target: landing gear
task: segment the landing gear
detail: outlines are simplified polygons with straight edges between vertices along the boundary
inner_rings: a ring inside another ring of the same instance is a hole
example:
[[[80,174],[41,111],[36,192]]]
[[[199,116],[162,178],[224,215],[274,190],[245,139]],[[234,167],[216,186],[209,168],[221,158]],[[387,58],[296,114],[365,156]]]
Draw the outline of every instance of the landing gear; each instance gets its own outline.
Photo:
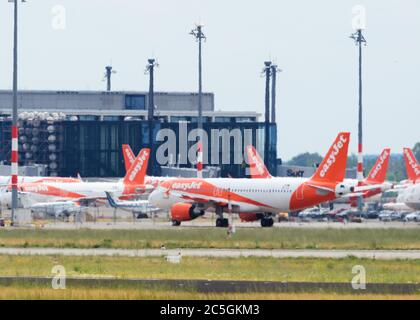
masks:
[[[180,223],[182,222],[173,220],[172,222],[172,226],[179,226],[182,224]]]
[[[272,227],[274,225],[274,221],[272,217],[263,217],[260,222],[261,222],[261,226],[264,227]]]
[[[216,227],[223,228],[227,228],[229,225],[229,223],[228,219],[224,218],[217,218],[216,221]]]

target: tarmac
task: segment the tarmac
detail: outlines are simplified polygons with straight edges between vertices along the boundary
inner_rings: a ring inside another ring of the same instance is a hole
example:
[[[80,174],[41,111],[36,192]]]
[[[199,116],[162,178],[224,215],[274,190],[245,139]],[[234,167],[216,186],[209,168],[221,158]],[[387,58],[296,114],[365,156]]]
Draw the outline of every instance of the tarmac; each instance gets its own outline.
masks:
[[[179,227],[172,226],[171,222],[165,221],[153,221],[149,219],[132,222],[96,222],[74,223],[64,223],[60,222],[54,223],[50,223],[43,225],[43,228],[48,229],[55,229],[59,230],[68,229],[127,229],[163,229],[186,228],[209,228],[215,227],[215,222],[210,219],[203,219],[195,221],[185,222]],[[391,222],[369,221],[361,223],[349,223],[327,222],[287,222],[275,223],[273,227],[276,228],[298,228],[303,229],[307,228],[312,229],[324,229],[328,228],[335,229],[420,229],[420,223],[412,222],[401,222],[397,221]],[[260,223],[258,222],[244,222],[236,221],[234,224],[236,228],[261,228]]]
[[[361,259],[374,259],[385,260],[406,259],[415,260],[420,259],[420,250],[314,250],[310,249],[294,250],[272,249],[274,250],[258,249],[110,249],[96,248],[88,249],[66,248],[3,248],[0,248],[0,254],[7,255],[46,255],[85,256],[113,256],[136,257],[163,257],[167,256],[172,257],[178,256],[185,257],[206,257],[229,258],[252,257],[294,258],[330,258],[337,259],[349,257],[355,257]]]

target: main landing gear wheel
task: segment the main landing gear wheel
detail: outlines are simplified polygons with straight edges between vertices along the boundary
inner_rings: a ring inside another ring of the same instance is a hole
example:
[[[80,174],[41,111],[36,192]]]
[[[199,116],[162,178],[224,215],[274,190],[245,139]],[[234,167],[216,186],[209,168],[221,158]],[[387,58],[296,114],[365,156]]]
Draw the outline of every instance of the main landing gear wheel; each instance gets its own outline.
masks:
[[[272,227],[274,224],[274,220],[271,218],[262,218],[261,221],[261,226],[264,227]]]
[[[181,224],[181,222],[179,221],[172,221],[172,226],[180,226]]]
[[[216,221],[216,227],[223,228],[227,228],[229,225],[229,223],[228,219],[224,218],[217,218]]]

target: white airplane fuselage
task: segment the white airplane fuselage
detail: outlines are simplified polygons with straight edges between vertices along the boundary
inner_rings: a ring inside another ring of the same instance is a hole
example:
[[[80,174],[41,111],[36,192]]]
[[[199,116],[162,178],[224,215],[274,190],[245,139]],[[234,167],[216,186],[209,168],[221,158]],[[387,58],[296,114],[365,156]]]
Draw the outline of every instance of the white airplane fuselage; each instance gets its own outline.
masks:
[[[169,209],[174,205],[181,202],[188,202],[192,203],[205,201],[212,204],[222,203],[231,205],[233,212],[240,213],[248,213],[269,212],[274,213],[298,210],[332,200],[336,198],[335,191],[339,189],[336,184],[328,186],[333,192],[314,188],[311,184],[309,179],[301,178],[246,179],[215,178],[213,179],[178,179],[161,184],[149,197],[150,203],[162,209]]]

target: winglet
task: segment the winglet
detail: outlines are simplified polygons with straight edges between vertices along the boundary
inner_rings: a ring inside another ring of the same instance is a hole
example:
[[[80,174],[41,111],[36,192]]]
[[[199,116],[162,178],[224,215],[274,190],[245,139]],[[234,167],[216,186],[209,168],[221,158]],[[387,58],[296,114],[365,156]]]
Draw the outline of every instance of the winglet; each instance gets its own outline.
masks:
[[[410,148],[404,148],[404,157],[406,168],[408,179],[412,181],[417,181],[415,180],[420,179],[420,166],[413,152]]]
[[[116,208],[117,206],[114,199],[113,198],[110,193],[106,191],[105,193],[108,201],[111,207]]]
[[[384,149],[372,168],[368,176],[365,180],[365,182],[371,183],[375,183],[380,184],[385,182],[388,166],[391,152],[391,148],[387,148],[385,149]]]
[[[122,150],[123,154],[125,167],[126,173],[128,172],[131,166],[134,162],[135,160],[135,156],[130,146],[131,145],[125,144],[122,145]]]
[[[147,170],[150,154],[150,150],[149,148],[142,149],[132,165],[131,166],[123,180],[125,185],[144,185]]]
[[[250,170],[251,178],[256,178],[263,179],[272,178],[272,177],[270,173],[267,169],[263,161],[254,146],[250,145],[246,147],[246,149],[248,157],[248,161],[250,166]]]
[[[350,132],[340,132],[337,136],[334,142],[331,146],[327,154],[319,166],[317,170],[311,180],[315,181],[324,182],[340,182],[344,180],[346,171],[346,166],[348,155],[348,150],[350,138]]]

